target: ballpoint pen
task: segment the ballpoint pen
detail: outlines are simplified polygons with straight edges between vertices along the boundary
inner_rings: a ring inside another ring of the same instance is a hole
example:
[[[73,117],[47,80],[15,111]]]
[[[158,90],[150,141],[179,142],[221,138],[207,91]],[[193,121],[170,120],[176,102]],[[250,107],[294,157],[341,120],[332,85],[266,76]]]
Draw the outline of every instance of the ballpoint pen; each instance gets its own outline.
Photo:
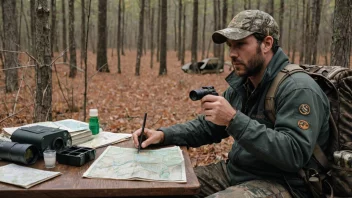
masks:
[[[139,137],[139,141],[137,142],[139,142],[138,147],[138,154],[140,151],[142,142],[144,134],[144,130],[146,122],[147,114],[146,112],[144,115],[143,126],[142,124],[142,129],[141,133]]]

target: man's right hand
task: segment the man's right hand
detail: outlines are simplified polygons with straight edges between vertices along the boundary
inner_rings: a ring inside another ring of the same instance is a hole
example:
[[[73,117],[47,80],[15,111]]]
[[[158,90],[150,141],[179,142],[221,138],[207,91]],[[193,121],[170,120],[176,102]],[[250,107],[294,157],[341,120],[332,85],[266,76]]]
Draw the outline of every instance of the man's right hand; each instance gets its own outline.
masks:
[[[151,144],[155,144],[162,143],[164,139],[164,134],[162,131],[158,131],[146,128],[144,130],[144,134],[146,139],[142,142],[141,147],[144,148],[145,148]],[[134,142],[134,145],[137,149],[139,144],[138,140],[142,130],[141,128],[132,133],[132,137]]]

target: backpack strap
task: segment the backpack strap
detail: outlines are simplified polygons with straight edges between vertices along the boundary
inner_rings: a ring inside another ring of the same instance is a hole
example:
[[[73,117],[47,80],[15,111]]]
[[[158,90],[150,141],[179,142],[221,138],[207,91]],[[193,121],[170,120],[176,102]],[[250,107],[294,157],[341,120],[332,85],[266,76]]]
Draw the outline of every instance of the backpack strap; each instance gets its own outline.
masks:
[[[282,82],[289,76],[297,72],[305,72],[303,68],[296,64],[288,64],[284,69],[279,72],[272,82],[266,95],[265,102],[265,109],[270,120],[274,123],[276,119],[275,101],[275,97],[279,87]]]

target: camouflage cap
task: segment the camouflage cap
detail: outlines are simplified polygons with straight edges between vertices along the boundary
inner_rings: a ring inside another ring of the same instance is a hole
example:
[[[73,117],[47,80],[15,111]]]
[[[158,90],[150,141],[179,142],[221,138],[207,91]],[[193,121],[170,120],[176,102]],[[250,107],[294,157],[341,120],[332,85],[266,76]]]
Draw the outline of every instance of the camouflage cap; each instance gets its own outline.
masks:
[[[279,34],[279,29],[277,24],[273,17],[267,13],[259,10],[246,10],[239,13],[232,19],[227,28],[220,30],[213,33],[212,38],[215,43],[219,44],[223,43],[227,41],[227,39],[234,40],[239,40],[244,38],[255,33],[264,34],[262,35],[271,36],[275,39],[279,40],[280,35]]]

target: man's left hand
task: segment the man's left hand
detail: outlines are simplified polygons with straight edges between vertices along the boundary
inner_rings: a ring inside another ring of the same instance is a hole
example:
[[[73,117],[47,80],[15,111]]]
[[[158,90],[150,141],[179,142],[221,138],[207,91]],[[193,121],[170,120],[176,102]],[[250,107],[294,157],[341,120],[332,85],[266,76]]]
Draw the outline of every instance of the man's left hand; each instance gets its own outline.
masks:
[[[236,111],[229,103],[225,98],[221,96],[207,95],[201,99],[201,104],[202,112],[205,116],[206,121],[210,121],[215,124],[223,126],[228,126],[230,122],[235,115]]]

